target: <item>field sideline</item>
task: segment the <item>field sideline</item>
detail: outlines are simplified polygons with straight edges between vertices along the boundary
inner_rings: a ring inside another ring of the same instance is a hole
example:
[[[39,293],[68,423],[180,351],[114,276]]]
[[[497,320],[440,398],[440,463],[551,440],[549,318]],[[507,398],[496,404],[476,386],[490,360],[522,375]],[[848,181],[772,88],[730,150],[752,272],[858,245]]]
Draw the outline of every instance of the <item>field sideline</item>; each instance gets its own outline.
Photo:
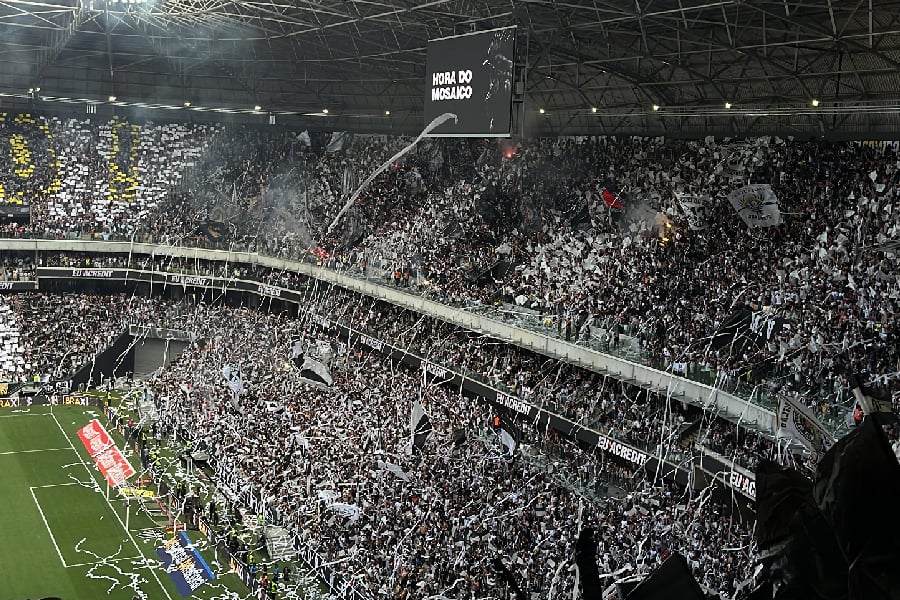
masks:
[[[0,508],[0,581],[0,600],[19,600],[52,597],[68,600],[93,600],[99,598],[130,600],[135,596],[148,600],[176,600],[182,598],[154,552],[166,534],[131,502],[129,530],[125,530],[125,502],[111,494],[108,500],[106,484],[75,432],[93,418],[103,419],[99,408],[79,406],[44,406],[0,411]],[[214,553],[198,533],[190,532],[191,537],[218,578],[200,588],[192,597],[214,600],[234,600],[249,596],[249,592],[224,566],[216,563]],[[137,457],[130,449],[125,453],[137,470],[141,466]],[[117,444],[125,451],[123,440],[116,435]]]

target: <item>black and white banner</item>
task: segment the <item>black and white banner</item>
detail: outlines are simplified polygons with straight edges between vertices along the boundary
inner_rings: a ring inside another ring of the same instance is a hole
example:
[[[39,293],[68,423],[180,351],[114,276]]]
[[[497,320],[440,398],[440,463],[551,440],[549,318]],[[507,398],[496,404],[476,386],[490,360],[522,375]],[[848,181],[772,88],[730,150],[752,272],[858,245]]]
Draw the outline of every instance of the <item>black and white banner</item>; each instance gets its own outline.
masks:
[[[769,184],[754,184],[739,188],[728,195],[728,199],[743,221],[750,227],[768,227],[782,225],[781,213],[778,204],[778,199]]]
[[[703,194],[699,194],[676,192],[676,197],[691,230],[702,230],[708,227],[709,217],[713,205],[710,196]]]
[[[413,402],[410,420],[410,428],[412,440],[412,447],[414,451],[421,452],[425,445],[433,430],[430,420],[422,404],[418,400]]]
[[[346,161],[342,163],[342,179],[341,184],[342,196],[347,197],[356,189],[358,183],[355,171],[352,164],[350,162]]]
[[[777,414],[777,437],[792,439],[800,443],[812,453],[817,456],[823,453],[835,443],[832,435],[812,413],[809,409],[783,394],[779,399],[779,406]]]

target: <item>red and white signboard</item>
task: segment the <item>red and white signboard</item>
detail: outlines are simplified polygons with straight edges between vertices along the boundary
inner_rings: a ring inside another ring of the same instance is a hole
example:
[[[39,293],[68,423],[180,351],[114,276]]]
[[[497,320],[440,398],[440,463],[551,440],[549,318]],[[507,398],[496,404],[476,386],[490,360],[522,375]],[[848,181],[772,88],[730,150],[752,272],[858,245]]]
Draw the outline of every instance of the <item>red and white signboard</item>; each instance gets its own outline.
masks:
[[[135,471],[128,461],[121,453],[117,447],[111,446],[95,457],[95,462],[101,472],[107,480],[110,486],[115,487],[124,484],[128,478],[134,475]]]
[[[99,421],[95,419],[77,431],[78,435],[93,459],[98,468],[107,480],[110,486],[118,486],[124,484],[127,479],[135,474],[135,470],[115,445],[108,433]]]
[[[107,448],[113,445],[113,441],[106,430],[98,420],[94,419],[77,431],[78,435],[91,456],[95,456]]]

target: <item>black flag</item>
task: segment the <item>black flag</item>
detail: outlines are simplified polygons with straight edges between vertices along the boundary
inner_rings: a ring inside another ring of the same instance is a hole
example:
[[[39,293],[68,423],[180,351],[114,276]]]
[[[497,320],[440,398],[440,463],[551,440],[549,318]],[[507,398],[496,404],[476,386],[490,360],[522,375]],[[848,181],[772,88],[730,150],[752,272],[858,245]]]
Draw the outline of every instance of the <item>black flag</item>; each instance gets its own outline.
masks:
[[[819,508],[832,528],[838,544],[849,565],[848,590],[849,600],[900,600],[900,508],[897,503],[900,496],[900,465],[890,447],[883,431],[871,417],[866,417],[862,425],[837,442],[823,457],[818,466],[813,494]]]
[[[706,596],[694,578],[684,557],[680,554],[674,553],[649,576],[628,594],[625,600],[708,600]]]
[[[414,451],[422,452],[425,445],[433,430],[428,416],[421,402],[415,401],[412,406],[410,426],[412,438],[412,443]]]
[[[492,562],[493,567],[500,575],[502,579],[507,585],[511,592],[515,594],[515,598],[524,600],[526,597],[512,573],[507,568],[499,557],[495,557]]]
[[[579,571],[579,577],[582,589],[582,596],[584,600],[602,600],[602,588],[600,580],[596,557],[597,544],[594,538],[594,528],[586,527],[580,532],[575,545],[575,561]]]

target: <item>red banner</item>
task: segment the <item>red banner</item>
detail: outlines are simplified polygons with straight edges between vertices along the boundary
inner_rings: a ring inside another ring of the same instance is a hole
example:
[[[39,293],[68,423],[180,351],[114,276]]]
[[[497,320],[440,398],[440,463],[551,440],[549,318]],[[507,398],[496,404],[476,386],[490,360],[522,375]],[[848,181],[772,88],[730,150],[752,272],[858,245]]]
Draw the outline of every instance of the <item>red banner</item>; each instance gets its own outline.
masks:
[[[135,470],[121,453],[117,447],[112,446],[94,458],[97,466],[108,482],[110,486],[114,487],[124,484],[129,477],[135,474]]]
[[[108,433],[99,421],[95,419],[77,431],[79,437],[94,460],[95,464],[107,480],[110,486],[118,486],[124,484],[127,479],[135,474],[135,470],[115,445]]]
[[[77,431],[79,437],[92,457],[96,456],[100,452],[113,445],[113,441],[106,430],[98,420],[94,419]]]

